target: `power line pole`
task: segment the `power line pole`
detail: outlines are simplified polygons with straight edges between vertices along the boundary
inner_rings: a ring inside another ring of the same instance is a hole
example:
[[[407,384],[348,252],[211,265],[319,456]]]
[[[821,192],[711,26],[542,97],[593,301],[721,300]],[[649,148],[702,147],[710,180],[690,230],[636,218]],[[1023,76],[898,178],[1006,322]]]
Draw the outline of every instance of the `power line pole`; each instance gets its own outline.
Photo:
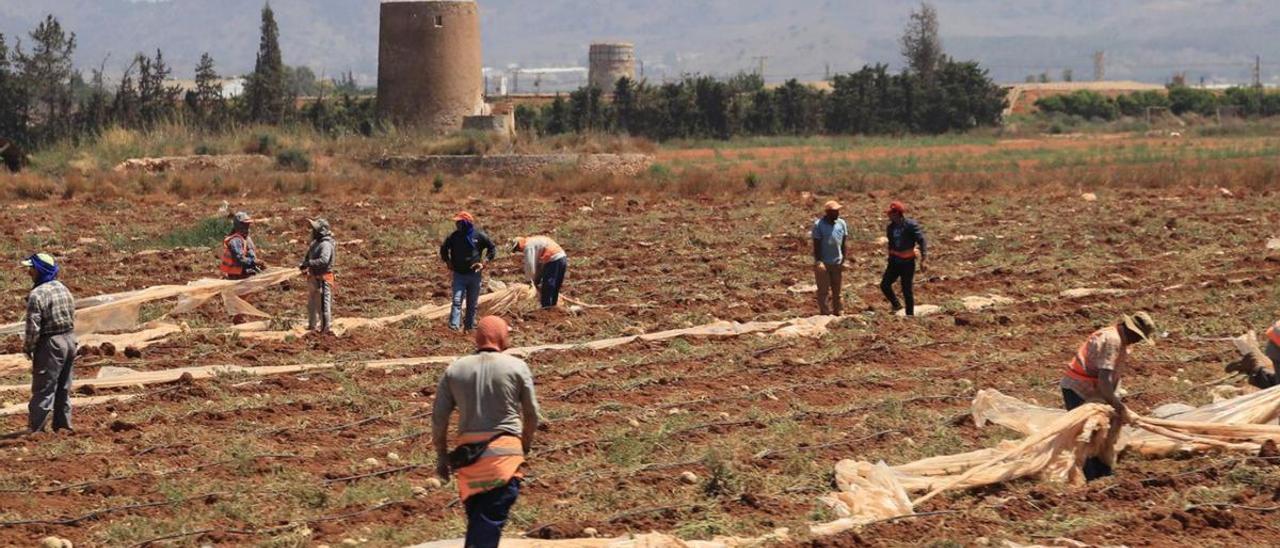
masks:
[[[757,62],[757,74],[763,79],[765,75],[765,70],[768,56],[760,56],[752,58]]]
[[[1253,83],[1254,87],[1258,88],[1262,88],[1261,71],[1261,60],[1260,55],[1255,55],[1255,64],[1253,68]]]
[[[1103,81],[1105,78],[1105,51],[1100,50],[1094,53],[1093,59],[1094,67],[1094,81]]]

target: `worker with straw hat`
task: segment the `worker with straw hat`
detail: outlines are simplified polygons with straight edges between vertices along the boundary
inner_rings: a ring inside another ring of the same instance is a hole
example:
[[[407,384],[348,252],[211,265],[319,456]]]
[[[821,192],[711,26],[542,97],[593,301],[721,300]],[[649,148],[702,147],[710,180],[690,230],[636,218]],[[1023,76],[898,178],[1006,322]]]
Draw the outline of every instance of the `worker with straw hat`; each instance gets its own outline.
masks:
[[[814,270],[817,288],[817,301],[820,314],[825,315],[833,314],[837,316],[842,315],[842,278],[846,253],[846,243],[848,232],[847,224],[840,216],[842,205],[834,200],[824,203],[824,215],[815,221],[812,230]]]
[[[887,265],[880,286],[894,313],[901,311],[905,301],[905,315],[914,317],[915,303],[913,285],[917,264],[921,272],[927,271],[926,263],[927,245],[924,231],[918,221],[906,217],[906,205],[899,201],[895,201],[890,204],[886,213],[889,218],[889,223],[886,228],[887,248]],[[896,281],[900,281],[904,302],[900,302],[894,292],[893,285]]]
[[[1115,410],[1113,425],[1117,427],[1128,420],[1127,410],[1121,401],[1118,391],[1122,375],[1127,367],[1128,351],[1132,345],[1143,342],[1154,345],[1157,334],[1156,323],[1146,311],[1123,316],[1117,323],[1094,332],[1082,344],[1068,365],[1060,384],[1066,409],[1071,410],[1086,403],[1106,403]],[[1084,471],[1087,481],[1111,475],[1111,466],[1102,459],[1092,456],[1085,462]]]
[[[485,233],[476,226],[476,219],[471,213],[463,211],[454,216],[455,230],[445,239],[440,248],[440,258],[452,271],[452,297],[449,325],[454,331],[474,329],[477,308],[483,277],[483,272],[496,257],[496,247]],[[465,303],[465,323],[461,312]]]
[[[437,475],[447,483],[456,473],[459,493],[467,514],[466,547],[497,547],[511,509],[520,493],[523,466],[539,424],[539,410],[531,371],[525,362],[502,352],[510,346],[509,325],[494,315],[480,320],[475,331],[477,353],[457,360],[446,369],[438,383],[432,415],[432,438],[437,457]],[[448,427],[455,408],[459,414],[457,447],[451,452],[448,448]]]
[[[23,352],[32,362],[32,394],[29,406],[29,432],[43,432],[52,413],[52,430],[72,430],[70,393],[72,388],[74,360],[77,347],[74,318],[74,299],[68,288],[57,279],[60,270],[55,257],[45,253],[37,253],[20,263],[28,270],[34,285],[27,298]]]

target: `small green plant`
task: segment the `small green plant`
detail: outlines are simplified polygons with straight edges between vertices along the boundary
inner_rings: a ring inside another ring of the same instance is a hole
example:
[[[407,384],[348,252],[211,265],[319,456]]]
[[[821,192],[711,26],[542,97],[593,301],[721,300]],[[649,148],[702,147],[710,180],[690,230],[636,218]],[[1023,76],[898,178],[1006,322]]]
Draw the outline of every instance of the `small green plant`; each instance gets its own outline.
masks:
[[[433,179],[432,188],[433,192],[438,194],[438,193],[442,192],[445,182],[443,174],[437,173]]]
[[[193,154],[201,156],[213,156],[222,154],[222,151],[215,145],[201,144],[194,147]]]
[[[299,172],[308,172],[311,168],[311,159],[306,153],[298,149],[287,149],[280,152],[276,157],[277,165],[281,169]]]
[[[251,154],[270,155],[278,146],[278,142],[274,135],[265,133],[253,136],[249,142],[245,146],[243,151],[247,154]]]
[[[177,228],[151,242],[146,242],[160,247],[169,248],[185,247],[192,248],[217,246],[231,230],[233,224],[229,218],[221,217],[212,217],[201,220],[193,226]]]
[[[745,183],[746,187],[750,190],[755,190],[759,185],[759,176],[754,172],[749,172],[745,177]]]

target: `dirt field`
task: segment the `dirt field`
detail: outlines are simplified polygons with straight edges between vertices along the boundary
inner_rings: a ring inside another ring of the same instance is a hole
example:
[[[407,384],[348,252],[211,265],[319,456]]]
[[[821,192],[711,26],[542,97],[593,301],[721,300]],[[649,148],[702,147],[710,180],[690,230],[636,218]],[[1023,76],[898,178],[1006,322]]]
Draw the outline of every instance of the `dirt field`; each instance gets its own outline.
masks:
[[[531,476],[507,532],[547,538],[660,531],[695,540],[725,534],[752,536],[789,526],[795,542],[821,546],[1025,543],[1064,537],[1097,544],[1222,546],[1280,544],[1275,514],[1280,471],[1233,454],[1147,461],[1123,457],[1116,476],[1079,488],[1026,481],[941,497],[917,511],[952,511],[817,540],[806,537],[808,523],[832,518],[816,499],[832,489],[832,466],[843,457],[894,463],[989,446],[1017,435],[995,426],[979,430],[965,418],[975,389],[989,387],[1046,405],[1059,405],[1058,377],[1082,338],[1127,311],[1149,309],[1169,336],[1156,347],[1136,350],[1127,403],[1140,414],[1169,401],[1204,405],[1231,347],[1189,338],[1227,336],[1265,327],[1276,318],[1280,253],[1265,248],[1280,221],[1273,139],[1187,141],[1147,164],[1099,152],[1088,165],[1058,162],[1020,164],[1001,149],[1025,147],[1062,155],[1057,140],[1032,142],[858,149],[850,155],[918,158],[898,185],[888,170],[857,184],[810,186],[799,180],[742,192],[741,179],[701,194],[519,193],[519,181],[432,193],[228,199],[267,221],[257,228],[263,255],[271,265],[293,265],[305,249],[305,233],[291,221],[307,214],[329,217],[341,244],[335,316],[374,317],[447,300],[448,283],[435,251],[457,209],[470,209],[495,239],[552,232],[572,257],[566,294],[606,308],[514,313],[515,345],[585,341],[727,320],[779,320],[815,314],[812,295],[787,292],[797,283],[810,283],[808,229],[821,202],[833,197],[846,202],[854,261],[845,274],[848,319],[820,340],[760,337],[639,343],[611,350],[544,353],[531,358],[546,421],[531,459]],[[267,378],[227,376],[187,384],[119,390],[142,398],[76,410],[76,434],[0,440],[0,545],[30,545],[51,534],[85,545],[130,546],[160,538],[177,545],[399,545],[460,536],[465,522],[452,485],[426,489],[434,459],[427,437],[438,365],[381,371],[352,368]],[[78,296],[88,296],[212,276],[217,268],[214,250],[149,250],[165,236],[215,214],[222,199],[162,197],[96,200],[83,191],[73,199],[11,202],[0,211],[0,256],[13,262],[45,244],[65,259],[64,279]],[[389,329],[356,331],[343,338],[254,343],[222,333],[184,334],[146,350],[142,357],[90,356],[77,363],[76,375],[92,378],[103,365],[148,370],[209,364],[268,365],[458,354],[469,350],[469,341],[438,323],[411,321]],[[903,198],[930,234],[931,270],[918,281],[918,300],[947,309],[938,317],[891,318],[879,290],[884,204]],[[706,151],[660,151],[659,162],[781,177],[783,164],[743,165],[766,157],[805,161],[806,151]],[[1141,188],[1124,177],[1082,187],[1070,174],[1098,168],[1168,170],[1211,166],[1204,183]],[[944,173],[954,162],[1058,179],[1057,185],[952,186]],[[295,282],[249,298],[258,308],[296,320],[304,314],[305,289]],[[18,269],[0,270],[3,322],[20,320],[27,283]],[[963,312],[961,297],[995,293],[1016,302],[980,312]],[[182,318],[192,329],[225,326],[228,321],[213,305]],[[1083,287],[1127,290],[1123,295],[1065,299],[1059,292]],[[519,282],[518,261],[503,251],[495,278]],[[0,420],[4,432],[21,430],[25,415]],[[1097,141],[1077,147],[1115,152],[1115,143]],[[0,393],[0,403],[24,402],[23,393]],[[1235,170],[1264,174],[1248,186]],[[0,385],[27,382],[28,374],[0,378]],[[1156,142],[1124,141],[1128,151]]]

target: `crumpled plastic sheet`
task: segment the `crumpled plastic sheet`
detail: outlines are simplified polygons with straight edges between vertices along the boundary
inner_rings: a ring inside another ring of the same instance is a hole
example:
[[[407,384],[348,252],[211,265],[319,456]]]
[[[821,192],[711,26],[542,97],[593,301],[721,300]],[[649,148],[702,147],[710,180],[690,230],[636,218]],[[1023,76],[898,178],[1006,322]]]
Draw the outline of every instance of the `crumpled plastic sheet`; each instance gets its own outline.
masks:
[[[585,538],[550,540],[504,537],[501,542],[501,548],[744,548],[788,541],[788,530],[779,529],[768,535],[754,538],[716,537],[709,541],[682,540],[673,536],[657,533],[644,534],[614,538]],[[463,538],[430,542],[416,545],[409,548],[462,548],[464,544]]]
[[[879,520],[912,515],[914,508],[945,491],[977,487],[1023,478],[1032,478],[1078,484],[1083,482],[1082,464],[1087,457],[1098,457],[1111,462],[1120,450],[1135,451],[1147,456],[1166,456],[1176,452],[1257,451],[1265,440],[1280,442],[1280,426],[1271,424],[1280,412],[1280,387],[1273,388],[1185,411],[1168,418],[1131,417],[1133,425],[1117,430],[1110,428],[1112,411],[1106,404],[1087,404],[1070,411],[1051,409],[1029,404],[992,390],[979,391],[973,405],[974,421],[980,427],[993,422],[1028,435],[1022,441],[1005,441],[992,448],[955,455],[940,456],[891,467],[846,459],[835,466],[838,491],[821,499],[841,517],[833,522],[811,526],[814,535],[834,534]],[[907,493],[927,491],[921,498],[910,500]]]
[[[76,313],[76,331],[77,335],[136,329],[139,324],[139,311],[144,304],[162,300],[175,298],[179,301],[169,314],[173,315],[192,311],[214,298],[221,296],[229,314],[259,317],[270,317],[244,301],[241,297],[302,275],[297,269],[275,268],[245,280],[229,280],[201,279],[182,286],[176,285],[155,286],[139,290],[88,298],[78,301]],[[0,326],[0,335],[23,335],[24,327],[22,321]]]

